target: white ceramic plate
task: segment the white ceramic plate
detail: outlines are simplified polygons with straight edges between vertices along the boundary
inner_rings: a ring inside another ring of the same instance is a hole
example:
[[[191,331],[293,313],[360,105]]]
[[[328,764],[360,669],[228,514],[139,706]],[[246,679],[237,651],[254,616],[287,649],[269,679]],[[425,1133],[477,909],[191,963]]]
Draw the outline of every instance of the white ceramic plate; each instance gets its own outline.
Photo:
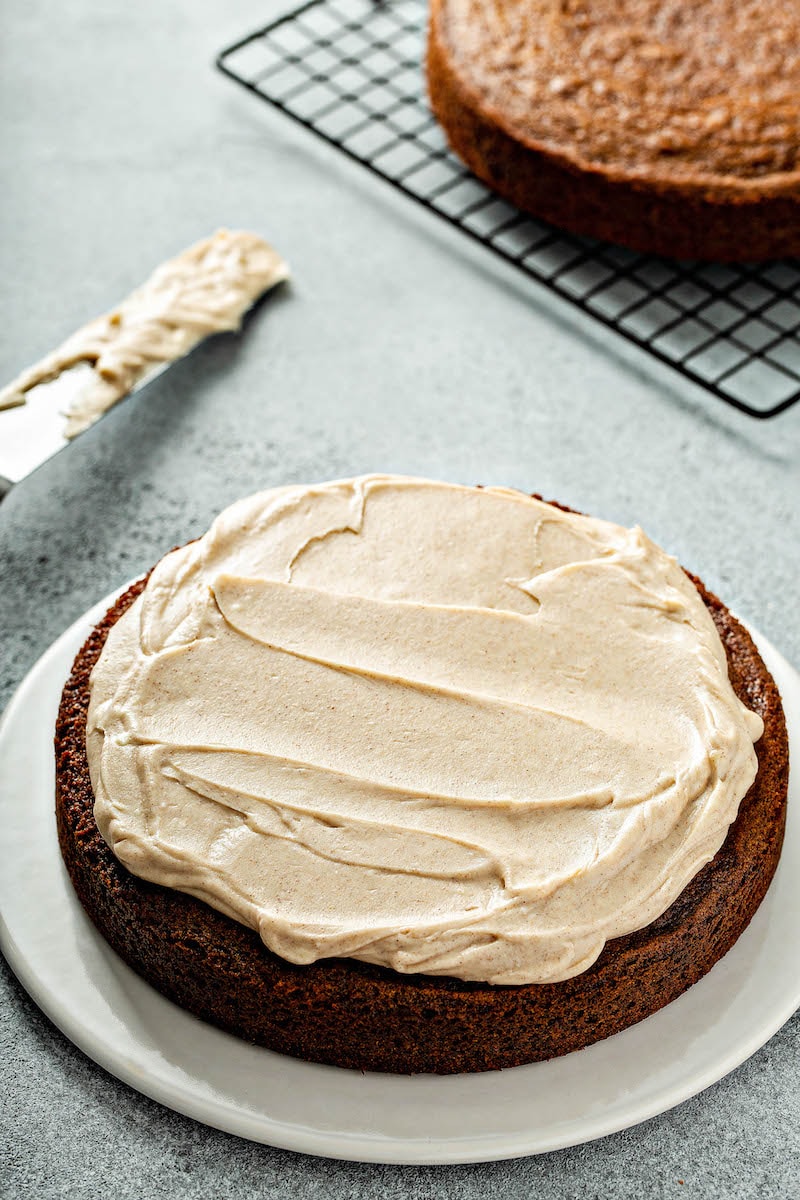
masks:
[[[245,1043],[193,1018],[157,993],[126,966],[95,931],[75,897],[59,853],[54,820],[53,730],[61,689],[78,648],[114,597],[93,608],[52,646],[21,685],[0,726],[0,945],[21,982],[56,1025],[97,1063],[139,1091],[197,1120],[250,1139],[303,1152],[352,1160],[399,1163],[476,1162],[550,1151],[609,1134],[661,1113],[720,1079],[754,1053],[789,1017],[800,1002],[800,957],[793,954],[800,918],[800,775],[793,773],[785,850],[767,898],[735,947],[703,980],[658,1014],[607,1041],[552,1062],[481,1074],[444,1077],[405,1077],[362,1073],[300,1062]],[[800,761],[800,677],[760,635],[757,643],[781,690],[789,720],[794,762]]]

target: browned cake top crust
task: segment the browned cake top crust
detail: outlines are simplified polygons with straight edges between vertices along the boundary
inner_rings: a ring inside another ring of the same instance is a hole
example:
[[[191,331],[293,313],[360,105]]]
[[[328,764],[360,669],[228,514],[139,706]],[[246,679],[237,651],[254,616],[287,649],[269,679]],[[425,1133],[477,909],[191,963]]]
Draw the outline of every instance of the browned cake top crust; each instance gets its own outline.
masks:
[[[629,177],[707,185],[721,191],[748,189],[800,194],[800,5],[766,5],[758,0],[626,0],[492,0],[433,0],[432,19],[461,83],[502,128],[523,143],[565,156],[579,166],[597,165]]]
[[[266,949],[257,934],[195,899],[136,878],[118,862],[96,828],[85,744],[90,674],[112,625],[142,591],[144,580],[124,594],[95,629],[77,657],[62,697],[55,738],[57,769],[56,817],[63,858],[82,904],[108,942],[147,981],[190,1012],[248,1040],[300,1058],[353,1068],[406,1073],[478,1071],[537,1061],[574,1051],[619,1031],[659,1010],[702,977],[739,937],[761,902],[777,865],[783,836],[788,778],[788,744],[779,693],[748,634],[715,597],[694,581],[715,621],[727,653],[731,682],[738,696],[764,719],[765,731],[757,745],[758,773],[721,850],[662,916],[642,930],[610,942],[591,969],[563,983],[501,987],[423,975],[401,976],[388,969],[356,961],[327,959],[303,967],[288,963]]]

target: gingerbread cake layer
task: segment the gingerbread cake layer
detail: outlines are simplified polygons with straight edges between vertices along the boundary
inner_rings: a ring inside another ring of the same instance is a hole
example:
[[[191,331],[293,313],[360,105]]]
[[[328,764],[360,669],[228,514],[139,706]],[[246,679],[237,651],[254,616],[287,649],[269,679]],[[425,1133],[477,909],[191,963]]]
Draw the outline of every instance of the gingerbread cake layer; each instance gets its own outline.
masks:
[[[427,55],[428,87],[433,110],[455,151],[476,175],[517,206],[564,229],[670,257],[726,261],[767,259],[800,253],[800,11],[794,6],[765,5],[755,0],[713,0],[699,5],[680,0],[637,0],[622,7],[611,0],[589,5],[582,0],[498,0],[490,6],[477,0],[432,0]]]

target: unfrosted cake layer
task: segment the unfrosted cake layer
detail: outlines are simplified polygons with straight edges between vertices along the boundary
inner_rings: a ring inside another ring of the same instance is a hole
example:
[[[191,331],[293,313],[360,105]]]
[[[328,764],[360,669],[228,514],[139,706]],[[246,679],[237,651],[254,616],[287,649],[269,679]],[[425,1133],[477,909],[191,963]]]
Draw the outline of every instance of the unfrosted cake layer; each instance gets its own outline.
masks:
[[[501,0],[490,6],[475,0],[432,0],[427,65],[430,100],[454,150],[479,177],[520,207],[565,229],[671,257],[749,261],[800,253],[800,49],[800,17],[795,6],[766,6],[756,0],[714,0],[697,6],[682,0],[637,0],[621,8],[616,2]]]

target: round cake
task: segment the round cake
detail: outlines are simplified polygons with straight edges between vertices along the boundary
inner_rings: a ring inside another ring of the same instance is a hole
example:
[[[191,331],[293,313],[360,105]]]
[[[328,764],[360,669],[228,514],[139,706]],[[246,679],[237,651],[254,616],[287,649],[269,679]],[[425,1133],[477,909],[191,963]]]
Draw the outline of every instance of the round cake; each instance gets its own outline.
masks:
[[[614,0],[495,0],[431,0],[427,68],[431,105],[454,150],[477,176],[519,207],[564,229],[674,258],[745,261],[800,254],[800,9],[797,5],[767,6],[757,0],[635,0],[622,6]]]
[[[741,935],[767,890],[781,853],[788,779],[788,748],[779,694],[748,634],[722,604],[644,535],[504,488],[469,488],[389,475],[264,492],[226,509],[202,538],[170,554],[118,600],[82,647],[64,691],[56,731],[56,814],[63,857],[82,904],[108,942],[145,980],[192,1013],[253,1042],[305,1059],[365,1070],[450,1073],[514,1066],[575,1051],[649,1016],[701,978]]]

